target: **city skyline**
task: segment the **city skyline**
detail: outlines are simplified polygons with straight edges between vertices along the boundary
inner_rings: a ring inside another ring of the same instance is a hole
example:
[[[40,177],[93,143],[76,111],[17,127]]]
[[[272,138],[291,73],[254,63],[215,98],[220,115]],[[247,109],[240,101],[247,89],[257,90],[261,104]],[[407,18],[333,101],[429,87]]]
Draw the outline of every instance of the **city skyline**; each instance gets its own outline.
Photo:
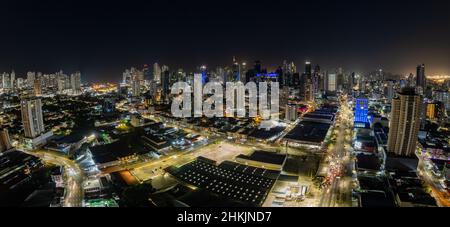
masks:
[[[415,72],[415,64],[427,64],[427,76],[444,75],[450,74],[449,38],[449,3],[440,1],[414,1],[389,3],[384,1],[358,3],[358,1],[321,1],[313,3],[283,1],[276,3],[268,1],[224,2],[209,3],[200,1],[186,3],[181,1],[166,2],[156,1],[130,1],[123,5],[102,2],[90,3],[75,1],[34,3],[4,3],[1,26],[5,34],[0,40],[3,44],[0,71],[16,70],[19,75],[25,75],[26,71],[38,71],[51,72],[60,70],[69,71],[81,70],[87,81],[118,81],[123,69],[133,66],[138,67],[156,62],[167,65],[173,69],[183,68],[188,72],[203,64],[211,67],[231,65],[233,55],[240,61],[253,62],[260,59],[265,67],[274,71],[284,60],[293,61],[300,66],[306,59],[327,69],[342,68],[361,73],[367,72],[381,68],[388,72],[405,75]]]

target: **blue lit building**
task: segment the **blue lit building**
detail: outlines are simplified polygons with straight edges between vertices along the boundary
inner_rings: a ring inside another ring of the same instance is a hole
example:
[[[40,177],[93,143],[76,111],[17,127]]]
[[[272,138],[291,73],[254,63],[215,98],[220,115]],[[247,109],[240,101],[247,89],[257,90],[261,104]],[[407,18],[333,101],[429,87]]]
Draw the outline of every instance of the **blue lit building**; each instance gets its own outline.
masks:
[[[357,128],[365,128],[371,125],[368,117],[368,99],[362,98],[358,98],[355,103],[354,120],[354,127]]]

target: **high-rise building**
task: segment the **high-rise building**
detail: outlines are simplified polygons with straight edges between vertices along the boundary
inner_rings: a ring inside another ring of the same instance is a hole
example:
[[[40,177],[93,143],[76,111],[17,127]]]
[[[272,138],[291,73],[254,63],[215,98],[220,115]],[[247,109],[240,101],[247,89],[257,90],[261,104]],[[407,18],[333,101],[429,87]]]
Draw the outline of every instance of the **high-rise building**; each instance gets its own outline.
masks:
[[[368,125],[369,121],[368,116],[368,99],[364,98],[357,98],[355,102],[354,121],[354,127],[357,128],[364,128]]]
[[[17,87],[18,89],[22,89],[24,86],[24,82],[23,78],[17,78]]]
[[[27,72],[27,81],[28,87],[33,88],[34,84],[35,76],[35,72]]]
[[[14,86],[16,78],[14,77],[16,77],[15,72],[13,69],[10,75],[10,88],[13,89],[16,87]]]
[[[446,110],[446,111],[450,111],[450,92],[446,90],[434,90],[433,93],[433,98],[438,101],[442,102]]]
[[[394,93],[395,89],[394,88],[395,82],[391,80],[387,80],[386,82],[385,80],[384,87],[384,95],[387,100],[392,100],[393,96],[394,98]]]
[[[170,72],[171,71],[167,70],[163,72],[162,72],[161,76],[162,76],[161,80],[162,94],[163,98],[167,101],[170,93]]]
[[[444,118],[445,113],[445,109],[443,103],[439,101],[434,101],[436,102],[430,102],[426,104],[426,118],[431,121],[438,121]]]
[[[139,80],[136,79],[132,81],[132,93],[133,97],[137,97],[140,96],[141,92],[141,85]]]
[[[285,114],[285,120],[289,122],[293,122],[297,120],[298,119],[298,115],[297,106],[294,104],[288,104],[285,109],[286,113]]]
[[[342,68],[338,68],[336,78],[336,90],[340,90],[341,91],[344,87],[344,73]]]
[[[312,73],[312,69],[311,62],[307,61],[305,63],[305,72],[303,72],[307,75],[311,75]]]
[[[329,74],[328,73],[327,78],[326,82],[327,80],[326,88],[327,86],[327,91],[333,92],[337,90],[337,86],[336,82],[337,78],[336,79],[336,74]]]
[[[239,62],[237,62],[235,57],[233,57],[232,72],[232,77],[233,81],[240,81],[241,79],[241,70]]]
[[[255,61],[254,69],[257,74],[260,73],[262,73],[262,66],[261,61],[257,60],[258,61]]]
[[[63,76],[58,76],[57,79],[57,87],[58,93],[62,93],[65,89],[65,78],[61,77]]]
[[[9,135],[8,131],[5,127],[4,129],[0,129],[0,152],[3,152],[11,149],[12,147],[12,146]]]
[[[36,96],[42,96],[42,87],[41,80],[38,78],[37,77],[34,81],[33,89],[35,97]]]
[[[77,72],[72,74],[71,75],[70,77],[71,83],[72,94],[77,95],[81,93],[81,74],[80,72]]]
[[[153,68],[153,77],[155,81],[160,82],[161,80],[161,69],[158,63],[154,63]]]
[[[417,66],[416,79],[416,86],[419,90],[420,94],[423,94],[424,90],[425,92],[426,84],[425,66],[424,64]]]
[[[45,129],[44,126],[43,116],[42,109],[42,103],[40,98],[30,98],[21,100],[21,109],[22,121],[24,129],[25,137],[28,138],[35,138],[43,133]]]
[[[2,85],[1,87],[5,89],[11,88],[10,87],[10,75],[7,73],[3,73],[2,76],[1,80],[2,79],[1,83],[2,81]]]
[[[398,96],[392,100],[392,105],[390,119],[390,127],[388,139],[388,152],[403,156],[413,156],[415,150],[418,137],[418,133],[420,126],[420,117],[422,109],[422,96],[418,95],[414,90],[414,88],[406,87],[399,92]]]

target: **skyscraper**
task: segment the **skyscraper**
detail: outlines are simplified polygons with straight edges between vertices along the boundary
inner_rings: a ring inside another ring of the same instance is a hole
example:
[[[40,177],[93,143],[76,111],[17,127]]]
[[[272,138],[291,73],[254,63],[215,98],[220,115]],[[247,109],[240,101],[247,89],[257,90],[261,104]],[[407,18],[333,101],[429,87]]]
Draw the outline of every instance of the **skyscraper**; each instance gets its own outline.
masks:
[[[34,95],[37,96],[41,96],[42,94],[42,89],[41,80],[38,78],[34,80],[33,91],[34,91]]]
[[[166,102],[167,100],[168,102],[168,97],[170,93],[170,72],[171,71],[167,70],[163,72],[162,71],[161,78],[162,95]]]
[[[35,138],[43,133],[45,129],[44,126],[42,110],[42,103],[40,98],[29,98],[21,100],[21,109],[22,121],[24,129],[25,137],[28,138]]]
[[[5,129],[0,129],[0,152],[6,151],[11,149],[12,147],[8,131],[5,127]]]
[[[140,96],[141,89],[140,82],[139,80],[135,79],[132,82],[132,93],[133,97],[136,97]]]
[[[27,79],[28,87],[32,88],[34,86],[35,74],[34,72],[27,72]]]
[[[155,81],[160,82],[161,80],[161,69],[158,63],[154,63],[153,68],[153,78]]]
[[[422,94],[426,87],[426,82],[425,69],[425,65],[423,64],[417,66],[416,79],[416,87],[421,88],[420,90],[422,93],[420,94]]]
[[[422,106],[422,96],[415,93],[414,88],[406,87],[399,92],[398,96],[392,100],[392,107],[390,119],[390,127],[388,139],[388,151],[402,156],[413,156],[416,146],[420,124],[420,118]]]
[[[293,122],[297,120],[298,118],[297,105],[293,104],[288,104],[290,105],[286,105],[285,112],[285,121],[289,122]]]
[[[327,78],[326,82],[328,82],[324,85],[327,87],[327,91],[331,91],[332,92],[336,91],[337,88],[336,79],[337,81],[336,74],[329,74],[326,76]]]
[[[311,62],[307,61],[305,63],[305,72],[303,72],[307,75],[311,75],[312,73],[312,69]]]
[[[70,78],[71,82],[72,94],[77,95],[81,93],[81,73],[79,72],[75,72],[77,73],[71,74]]]

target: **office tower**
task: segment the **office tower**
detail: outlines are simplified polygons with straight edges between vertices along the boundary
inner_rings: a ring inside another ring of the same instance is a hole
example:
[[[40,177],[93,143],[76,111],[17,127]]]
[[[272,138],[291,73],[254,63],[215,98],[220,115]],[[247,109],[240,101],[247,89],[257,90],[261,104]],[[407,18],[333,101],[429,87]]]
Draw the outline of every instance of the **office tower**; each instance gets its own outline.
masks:
[[[10,88],[12,89],[16,86],[14,86],[16,78],[15,72],[13,69],[10,75]]]
[[[27,72],[27,81],[28,87],[33,88],[34,84],[35,77],[35,73],[33,72]]]
[[[312,76],[310,74],[308,77],[308,74],[305,78],[304,91],[304,98],[306,102],[309,102],[314,101],[314,89],[312,80]]]
[[[390,101],[394,97],[394,93],[395,89],[394,88],[395,82],[391,80],[387,80],[389,81],[385,81],[384,86],[384,95],[386,99]]]
[[[125,84],[131,84],[131,81],[132,79],[130,71],[127,69],[123,72],[122,77],[123,77],[122,79],[122,83]]]
[[[40,98],[29,98],[21,100],[21,109],[22,121],[24,129],[25,137],[28,138],[35,138],[43,133],[45,129],[44,124],[42,110],[42,103]]]
[[[77,95],[81,93],[81,74],[80,72],[77,72],[72,74],[71,75],[70,77],[71,83],[72,94]]]
[[[364,98],[357,98],[355,102],[354,121],[354,127],[357,128],[365,128],[369,122],[368,115],[368,99]]]
[[[313,76],[312,74],[312,79],[314,94],[316,94],[320,91],[321,85],[320,65],[316,65],[314,69]]]
[[[285,86],[281,88],[279,95],[279,105],[281,106],[285,106],[287,105],[289,101],[289,97],[290,93],[289,88],[288,86]]]
[[[305,72],[303,72],[307,75],[311,75],[312,74],[312,70],[311,63],[308,61],[306,61],[305,64]]]
[[[424,64],[423,64],[417,66],[416,79],[416,86],[419,90],[420,94],[422,95],[425,90],[426,86],[425,66]]]
[[[444,105],[442,102],[436,101],[434,102],[430,102],[426,104],[426,118],[431,121],[435,121],[439,120],[444,117],[445,111]]]
[[[158,63],[154,63],[153,68],[153,77],[155,81],[160,82],[161,80],[161,68],[160,68]]]
[[[17,87],[18,89],[22,89],[24,86],[24,82],[23,78],[17,78]]]
[[[356,76],[355,72],[353,72],[350,74],[349,83],[349,89],[352,90],[353,90],[354,86],[355,88],[356,82]]]
[[[326,85],[327,89],[325,90],[332,92],[336,91],[337,87],[336,81],[337,77],[336,79],[336,74],[328,74],[327,77],[327,81],[326,79],[327,83]]]
[[[298,118],[297,106],[294,104],[288,104],[285,109],[286,113],[285,114],[285,120],[288,122],[293,122],[297,120]]]
[[[2,84],[1,88],[6,89],[8,89],[9,88],[10,78],[8,73],[4,72],[2,75]]]
[[[433,98],[438,101],[442,102],[446,110],[446,111],[450,111],[450,92],[446,90],[434,90],[433,93]]]
[[[397,97],[392,100],[392,104],[390,120],[390,127],[388,139],[388,151],[403,156],[413,156],[416,146],[420,124],[420,117],[422,109],[422,97],[415,92],[413,87],[405,87],[399,92]]]
[[[33,92],[34,90],[34,95],[37,96],[42,96],[42,89],[41,80],[38,78],[37,77],[34,81]]]
[[[132,95],[133,97],[137,97],[140,96],[141,88],[140,81],[136,79],[135,78],[132,82]]]
[[[342,68],[338,68],[336,78],[336,90],[340,90],[341,91],[344,87],[344,75],[343,70]]]
[[[5,127],[4,129],[0,129],[0,152],[3,152],[11,149],[12,147],[12,146],[9,135],[8,131]]]
[[[155,80],[154,79],[153,73],[151,71],[148,65],[146,63],[143,68],[143,73],[144,77],[143,79],[151,81]]]
[[[261,61],[257,60],[256,62],[255,60],[254,69],[257,74],[259,73],[262,73],[262,68]]]
[[[201,78],[201,82],[203,85],[208,82],[209,79],[207,73],[207,67],[204,65],[200,67]],[[231,78],[226,80],[228,81],[226,82],[232,81]]]
[[[240,81],[243,83],[245,83],[246,79],[247,71],[247,64],[246,62],[242,62],[241,65],[240,70],[241,68],[240,73]]]
[[[236,59],[233,55],[233,59],[232,70],[231,68],[232,72],[232,81],[240,81],[241,74],[240,65],[236,60]]]
[[[57,87],[58,93],[62,93],[65,89],[65,78],[61,77],[63,76],[58,76],[57,79]]]
[[[170,93],[170,72],[167,70],[162,73],[161,83],[162,91],[162,95],[166,102],[167,100],[168,102],[168,97]]]

